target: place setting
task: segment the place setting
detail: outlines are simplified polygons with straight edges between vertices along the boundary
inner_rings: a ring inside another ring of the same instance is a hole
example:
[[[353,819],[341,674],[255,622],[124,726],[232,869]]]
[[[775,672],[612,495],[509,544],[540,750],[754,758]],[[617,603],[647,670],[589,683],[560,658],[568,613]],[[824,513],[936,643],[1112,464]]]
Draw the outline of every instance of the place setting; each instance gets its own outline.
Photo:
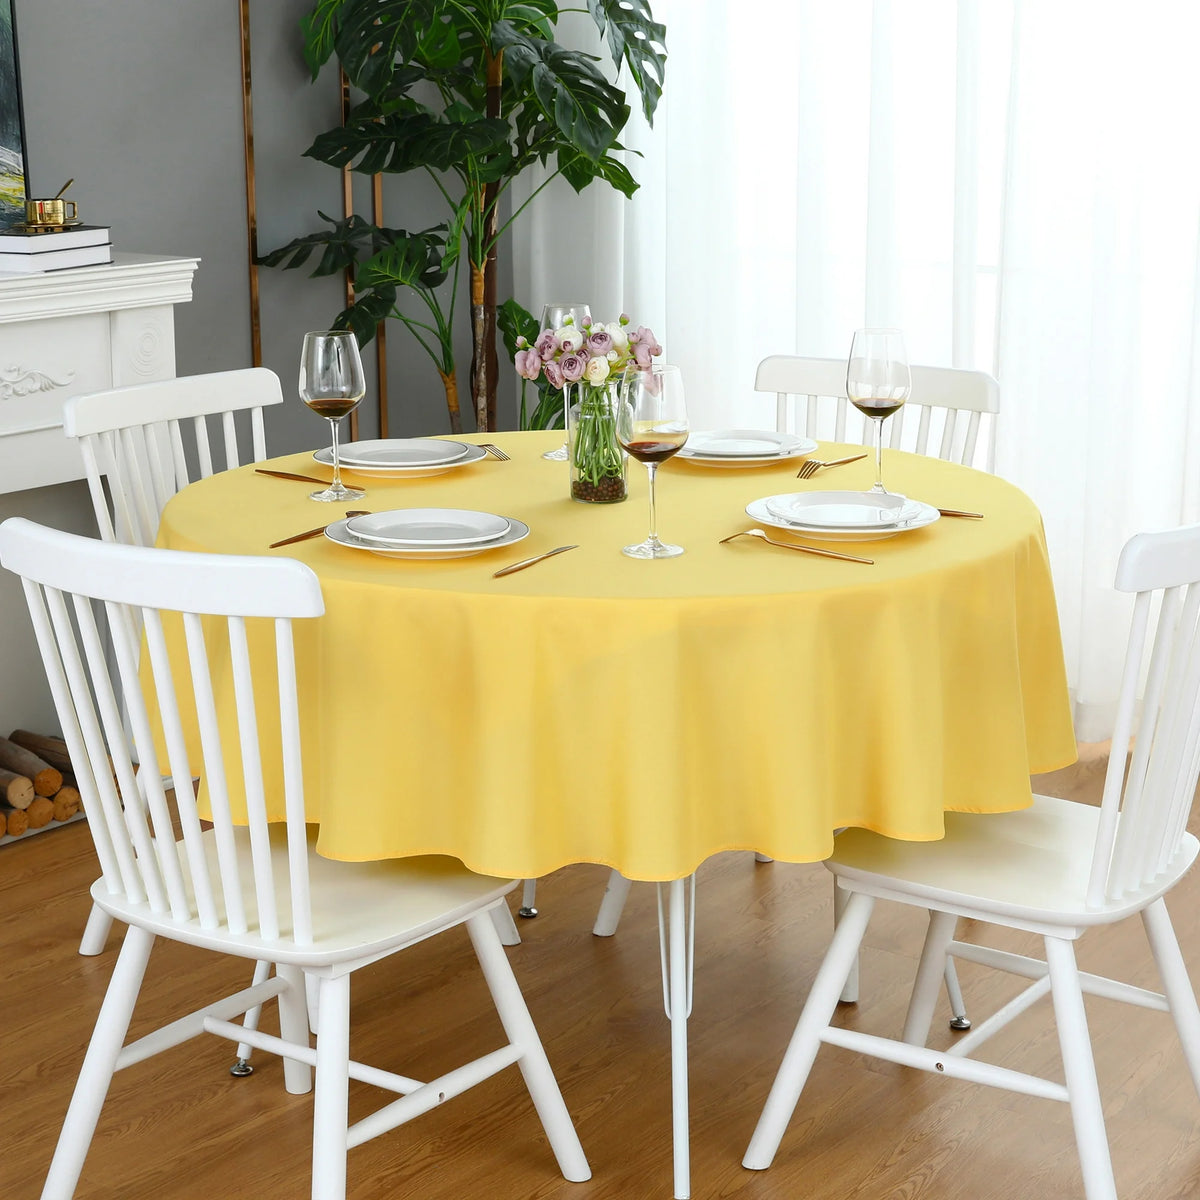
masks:
[[[328,540],[345,547],[389,558],[430,561],[461,558],[482,554],[513,545],[529,536],[530,527],[518,519],[480,511],[443,508],[404,508],[381,512],[352,514],[325,527],[322,532]]]
[[[882,476],[882,422],[902,407],[911,392],[911,376],[902,335],[898,330],[856,330],[847,365],[847,397],[873,424],[874,438],[875,482],[869,491],[825,490],[779,494],[750,501],[745,512],[759,524],[818,541],[862,542],[883,540],[933,525],[943,516],[980,519],[983,514],[942,508],[885,489]],[[815,548],[774,541],[760,529],[745,532],[777,545],[817,552]],[[820,464],[830,466],[867,456],[863,454]],[[816,471],[800,468],[800,478],[811,478]]]

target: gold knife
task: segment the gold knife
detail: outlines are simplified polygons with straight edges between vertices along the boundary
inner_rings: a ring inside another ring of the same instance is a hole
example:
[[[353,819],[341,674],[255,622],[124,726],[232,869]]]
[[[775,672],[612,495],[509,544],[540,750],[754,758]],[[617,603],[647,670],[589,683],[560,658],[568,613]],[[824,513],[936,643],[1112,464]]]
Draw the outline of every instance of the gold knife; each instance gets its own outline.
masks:
[[[943,508],[939,508],[938,511],[942,516],[975,519],[983,519],[983,513]]]
[[[290,472],[259,468],[255,468],[255,472],[269,476],[278,478],[322,484],[328,488],[329,482],[319,478]]]
[[[561,546],[540,554],[513,563],[494,572],[493,578],[504,576],[524,569],[548,558],[573,549],[578,548],[577,544]]]

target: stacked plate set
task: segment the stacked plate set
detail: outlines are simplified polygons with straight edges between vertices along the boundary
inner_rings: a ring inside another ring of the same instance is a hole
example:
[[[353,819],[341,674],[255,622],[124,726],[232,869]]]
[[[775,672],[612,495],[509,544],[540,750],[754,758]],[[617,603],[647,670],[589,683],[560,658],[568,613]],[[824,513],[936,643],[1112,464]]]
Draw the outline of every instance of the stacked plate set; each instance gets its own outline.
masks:
[[[705,466],[721,468],[739,468],[756,467],[804,457],[818,448],[815,441],[792,434],[770,431],[736,430],[692,431],[685,445],[677,453],[676,458]]]
[[[338,449],[341,469],[351,473],[379,478],[416,478],[436,475],[479,461],[488,455],[482,447],[450,440],[433,438],[381,439],[356,441]],[[332,447],[324,447],[313,454],[314,460],[327,466],[333,466]]]
[[[776,495],[752,501],[746,508],[747,514],[758,523],[792,532],[811,539],[843,541],[868,541],[889,538],[904,532],[928,526],[940,518],[939,510],[925,503],[894,494],[850,491],[819,491]]]
[[[531,532],[526,524],[516,519],[472,510],[433,508],[407,508],[352,517],[334,522],[325,529],[325,536],[337,544],[387,557],[415,560],[453,559],[475,555],[511,545],[524,539]]]

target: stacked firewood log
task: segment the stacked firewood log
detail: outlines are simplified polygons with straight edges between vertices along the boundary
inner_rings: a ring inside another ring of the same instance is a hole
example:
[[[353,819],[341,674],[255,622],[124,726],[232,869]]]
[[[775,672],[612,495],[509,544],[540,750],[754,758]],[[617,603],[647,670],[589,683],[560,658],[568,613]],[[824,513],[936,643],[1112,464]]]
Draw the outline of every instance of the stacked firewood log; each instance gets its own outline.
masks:
[[[14,730],[8,738],[0,737],[0,835],[18,836],[43,827],[54,821],[63,822],[80,812],[81,803],[65,742],[59,737],[35,734],[24,730]]]

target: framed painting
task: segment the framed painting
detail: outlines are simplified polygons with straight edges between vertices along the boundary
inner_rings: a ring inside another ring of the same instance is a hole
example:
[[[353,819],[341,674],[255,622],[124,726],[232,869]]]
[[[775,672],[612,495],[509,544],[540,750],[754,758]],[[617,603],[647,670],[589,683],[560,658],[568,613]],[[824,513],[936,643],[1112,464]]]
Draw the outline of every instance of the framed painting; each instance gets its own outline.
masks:
[[[23,119],[12,0],[0,0],[0,228],[8,228],[25,220],[26,179]]]

